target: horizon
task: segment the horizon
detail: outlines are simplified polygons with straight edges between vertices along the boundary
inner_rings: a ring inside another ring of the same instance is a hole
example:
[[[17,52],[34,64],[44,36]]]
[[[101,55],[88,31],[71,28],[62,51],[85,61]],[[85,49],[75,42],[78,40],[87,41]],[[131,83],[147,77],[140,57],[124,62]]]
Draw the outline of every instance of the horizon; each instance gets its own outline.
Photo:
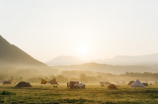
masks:
[[[0,0],[0,98],[1,96],[0,103],[8,104],[17,103],[29,104],[33,103],[42,104],[40,103],[51,104],[100,104],[141,104],[139,103],[146,104],[146,103],[157,104],[158,99],[158,47],[158,0]]]
[[[158,6],[157,8],[158,1],[154,0],[152,1],[144,0],[143,2],[138,0],[130,1],[123,0],[115,1],[102,0],[98,1],[89,1],[91,0],[83,1],[66,1],[62,0],[56,1],[52,1],[48,0],[47,2],[40,0],[31,1],[27,0],[19,1],[12,1],[0,1],[0,18],[1,16],[0,23],[2,24],[0,27],[2,29],[0,33],[8,42],[15,45],[30,55],[34,58],[44,63],[54,58],[62,55],[67,56],[73,56],[79,59],[83,60],[106,59],[110,59],[117,56],[123,56],[121,55],[135,56],[153,54],[158,52],[157,45],[158,47],[158,38],[157,34],[158,22],[157,17],[158,19]]]
[[[82,61],[102,60],[102,61],[107,59],[112,59],[116,57],[123,57],[123,56],[128,56],[128,57],[146,56],[146,55],[154,55],[154,54],[158,54],[158,53],[152,53],[152,54],[142,54],[142,55],[118,55],[111,58],[103,58],[103,59],[99,59],[99,58],[98,59],[89,59],[89,60],[84,60],[77,57],[71,55],[60,55],[60,56],[57,56],[47,61],[42,63],[46,63],[56,58],[58,58],[58,57],[72,57],[81,60]],[[1,37],[4,38],[4,39],[11,44],[9,41],[7,41],[7,39],[6,39],[0,34]],[[98,63],[99,64],[98,62],[94,62],[94,63]],[[12,44],[16,46],[15,44]],[[34,58],[33,56],[30,56]],[[84,62],[87,63],[87,62]],[[23,50],[25,52],[25,51]],[[27,53],[28,54],[28,53]],[[39,61],[40,61],[40,60]],[[42,62],[42,61],[41,61]],[[88,62],[89,63],[89,62]],[[91,63],[91,62],[90,63]]]

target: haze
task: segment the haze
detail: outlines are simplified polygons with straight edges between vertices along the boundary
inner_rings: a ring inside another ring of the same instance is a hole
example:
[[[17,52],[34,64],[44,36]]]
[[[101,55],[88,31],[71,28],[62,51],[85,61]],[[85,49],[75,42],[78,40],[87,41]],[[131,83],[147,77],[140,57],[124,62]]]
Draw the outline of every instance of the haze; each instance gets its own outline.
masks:
[[[5,38],[12,44],[17,46],[36,59],[45,62],[55,57],[62,55],[71,55],[83,60],[100,59],[111,58],[118,55],[140,55],[158,53],[158,29],[157,31],[158,25],[158,0],[93,0],[44,0],[0,0],[0,34]]]

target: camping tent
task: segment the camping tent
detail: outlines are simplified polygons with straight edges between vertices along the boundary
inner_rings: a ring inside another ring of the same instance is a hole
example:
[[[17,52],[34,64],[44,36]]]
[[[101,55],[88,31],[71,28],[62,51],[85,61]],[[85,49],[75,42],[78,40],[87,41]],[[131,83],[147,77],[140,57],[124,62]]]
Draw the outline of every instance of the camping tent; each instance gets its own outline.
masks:
[[[50,81],[48,82],[53,85],[56,84],[54,85],[59,85],[56,80],[55,78]]]
[[[41,84],[46,84],[47,82],[47,80],[46,82],[43,78],[41,81]]]
[[[102,87],[108,85],[112,84],[108,82],[100,82],[100,84]]]
[[[148,86],[148,83],[141,83],[145,86]]]
[[[144,86],[138,79],[130,86],[133,87],[144,87]]]
[[[14,87],[32,87],[29,82],[20,82]]]
[[[3,84],[11,84],[11,81],[9,79],[8,81],[4,81]]]
[[[111,84],[106,88],[115,89],[117,88],[116,85],[112,84]]]
[[[131,81],[127,84],[129,85],[133,84],[135,81]]]
[[[122,84],[125,84],[125,81],[122,81]]]

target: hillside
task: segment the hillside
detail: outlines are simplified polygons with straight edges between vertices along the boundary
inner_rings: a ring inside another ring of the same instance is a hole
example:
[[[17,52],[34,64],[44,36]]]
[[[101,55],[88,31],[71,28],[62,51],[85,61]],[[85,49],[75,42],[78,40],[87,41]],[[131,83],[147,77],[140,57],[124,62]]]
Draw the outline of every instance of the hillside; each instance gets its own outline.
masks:
[[[51,66],[60,65],[72,65],[81,64],[85,63],[85,62],[72,56],[59,56],[47,62],[46,64]]]
[[[150,66],[157,65],[158,63],[158,53],[156,53],[154,54],[143,55],[137,56],[119,56],[113,57],[115,58],[100,60],[102,59],[97,59],[86,61],[81,60],[76,58],[72,56],[60,56],[53,59],[46,63],[46,64],[51,66],[62,65],[77,65],[86,63],[90,63],[92,62],[102,64],[117,65],[135,65],[146,66]]]
[[[106,59],[101,61],[100,63],[104,63],[114,65],[154,65],[158,64],[158,53],[154,53],[156,54],[143,55],[137,56],[117,56],[111,59]]]
[[[132,65],[125,66],[111,65],[103,64],[91,63],[88,63],[79,65],[61,66],[54,66],[52,67],[57,69],[64,70],[75,70],[90,71],[102,72],[109,73],[116,73],[116,74],[128,72],[157,72],[156,68],[153,68],[149,66],[138,66],[134,65],[136,66]]]
[[[16,46],[11,44],[0,35],[0,66],[27,66],[36,67],[40,66],[38,67],[43,67],[48,66],[43,63],[33,58],[22,50],[17,47]]]

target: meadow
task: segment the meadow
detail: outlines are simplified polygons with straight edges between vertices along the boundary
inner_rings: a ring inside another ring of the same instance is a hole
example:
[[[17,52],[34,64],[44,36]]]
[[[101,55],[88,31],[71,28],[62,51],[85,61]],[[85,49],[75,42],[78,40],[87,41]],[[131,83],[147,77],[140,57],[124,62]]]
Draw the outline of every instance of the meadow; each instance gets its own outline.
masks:
[[[0,88],[0,103],[11,104],[24,103],[28,103],[35,104],[33,103],[42,104],[46,103],[57,104],[66,103],[85,104],[93,104],[91,103],[100,104],[154,104],[158,103],[158,85],[151,85],[144,88],[131,88],[130,86],[126,85],[121,85],[116,89],[107,89],[107,87],[102,87],[98,84],[99,85],[92,84],[86,85],[86,89],[67,89],[66,85],[63,84],[58,86],[58,88],[53,88],[53,86],[45,84],[42,88],[40,84],[32,84],[33,88],[15,88],[13,84],[11,85],[2,85],[1,83]]]

